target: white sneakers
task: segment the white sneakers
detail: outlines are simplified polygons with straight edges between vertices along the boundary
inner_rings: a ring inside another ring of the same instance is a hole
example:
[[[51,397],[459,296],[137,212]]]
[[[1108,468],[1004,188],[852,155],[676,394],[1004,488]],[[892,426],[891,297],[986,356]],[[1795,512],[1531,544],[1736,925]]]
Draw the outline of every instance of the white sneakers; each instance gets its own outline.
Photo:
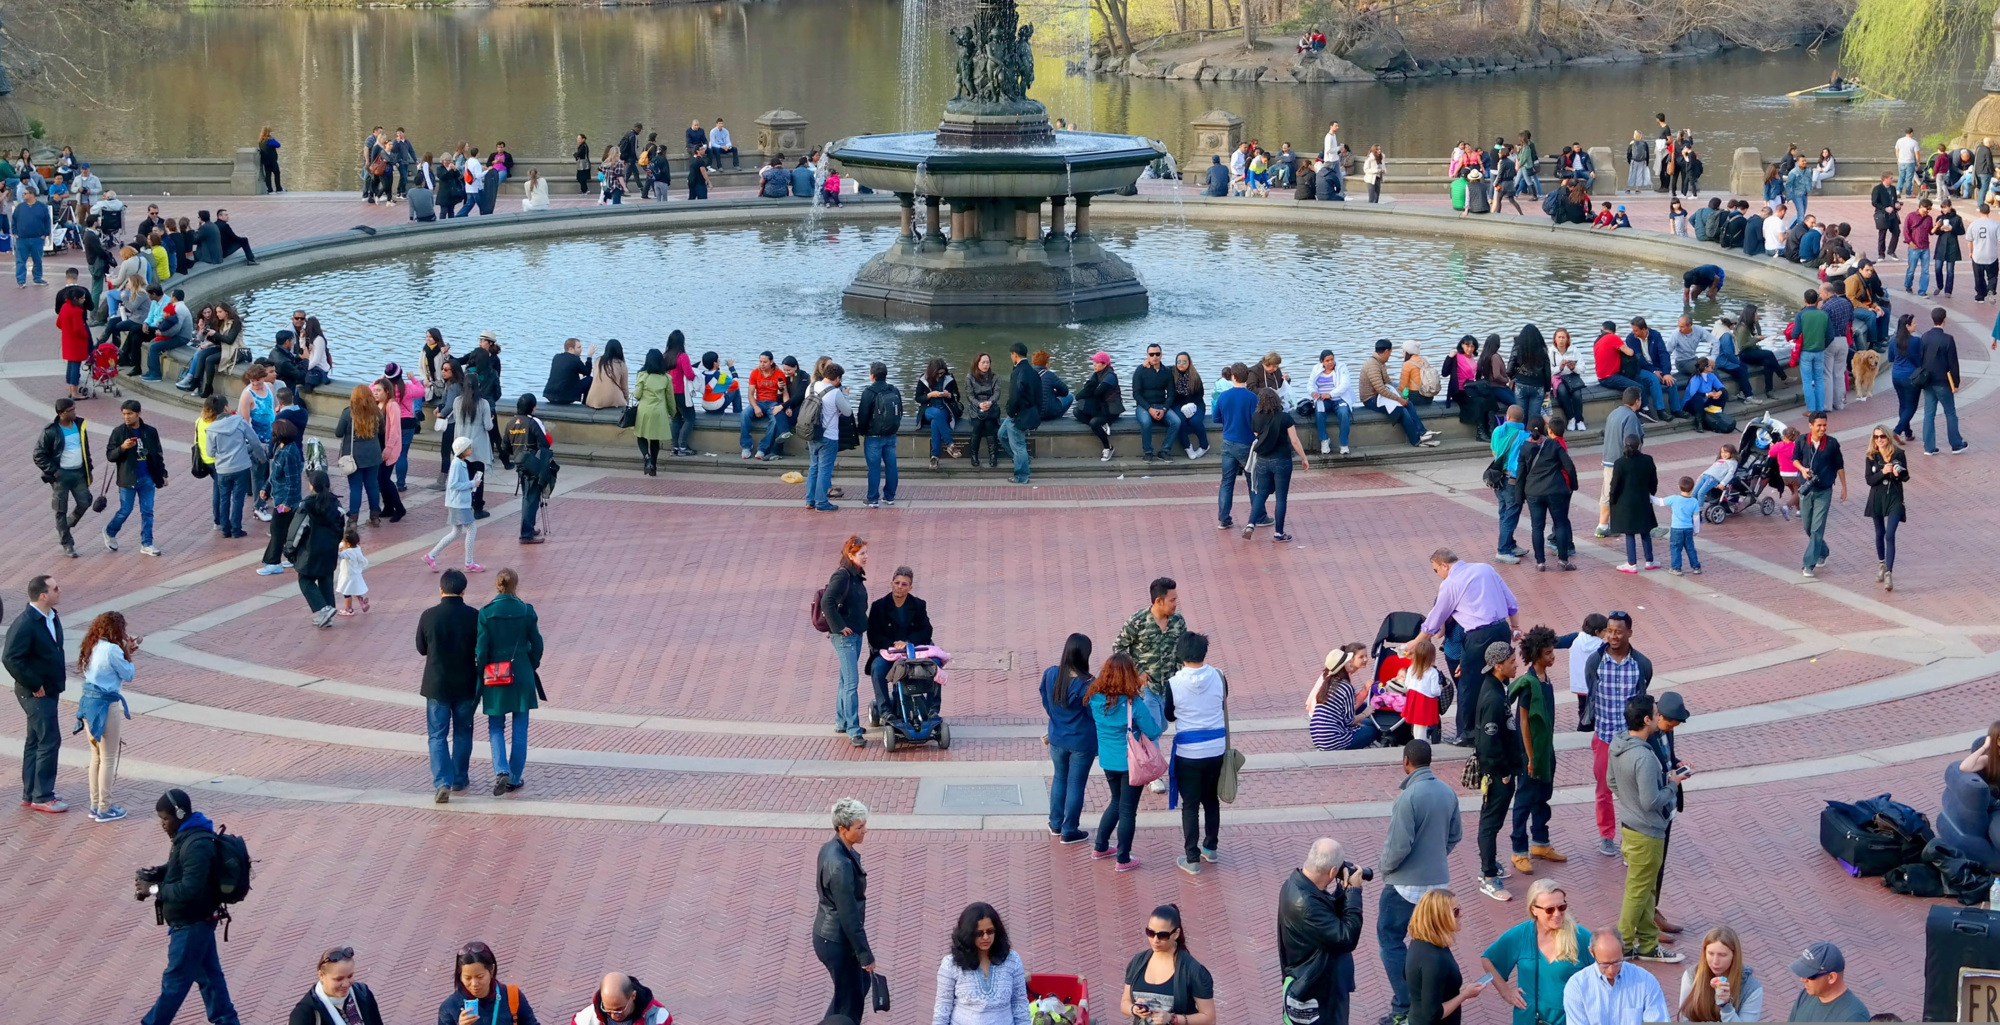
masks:
[[[1100,461],[1110,461],[1113,457],[1113,450],[1110,448],[1103,449],[1100,457]]]
[[[1330,440],[1323,439],[1320,444],[1320,454],[1325,455],[1331,453],[1331,444]]]

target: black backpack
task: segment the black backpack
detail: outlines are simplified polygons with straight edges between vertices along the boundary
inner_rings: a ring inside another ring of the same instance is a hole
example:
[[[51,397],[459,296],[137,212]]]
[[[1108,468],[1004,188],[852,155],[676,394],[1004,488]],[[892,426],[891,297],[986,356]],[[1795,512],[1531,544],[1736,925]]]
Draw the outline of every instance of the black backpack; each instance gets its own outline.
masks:
[[[251,888],[251,857],[245,840],[239,835],[228,833],[226,825],[217,828],[215,835],[215,854],[211,869],[210,881],[219,902],[225,905],[239,903],[246,898]]]
[[[899,392],[886,387],[876,391],[871,407],[871,416],[865,432],[872,437],[884,437],[893,436],[900,430],[902,415],[902,402]]]

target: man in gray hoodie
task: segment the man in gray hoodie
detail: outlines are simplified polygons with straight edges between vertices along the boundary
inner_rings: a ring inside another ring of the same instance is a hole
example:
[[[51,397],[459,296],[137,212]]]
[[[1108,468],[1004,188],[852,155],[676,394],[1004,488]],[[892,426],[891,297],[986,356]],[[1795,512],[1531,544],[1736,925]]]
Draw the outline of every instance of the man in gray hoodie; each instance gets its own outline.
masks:
[[[1391,1021],[1407,1019],[1411,997],[1405,980],[1406,934],[1415,905],[1425,892],[1446,886],[1449,881],[1448,855],[1462,837],[1461,815],[1457,793],[1431,771],[1432,749],[1425,740],[1412,740],[1403,747],[1403,766],[1407,776],[1393,804],[1388,833],[1378,867],[1383,882],[1376,927],[1380,955],[1392,989]]]
[[[1651,740],[1658,727],[1654,698],[1642,692],[1625,702],[1624,713],[1627,731],[1610,745],[1608,780],[1620,826],[1627,875],[1618,932],[1628,938],[1627,956],[1645,961],[1680,963],[1685,956],[1662,947],[1655,917],[1667,829],[1675,806],[1675,793]]]

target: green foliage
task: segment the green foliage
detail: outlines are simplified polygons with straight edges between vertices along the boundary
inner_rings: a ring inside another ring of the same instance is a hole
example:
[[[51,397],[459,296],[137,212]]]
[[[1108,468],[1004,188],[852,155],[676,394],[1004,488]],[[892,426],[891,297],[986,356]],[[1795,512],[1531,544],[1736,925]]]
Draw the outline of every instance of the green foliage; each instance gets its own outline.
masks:
[[[1298,9],[1296,16],[1280,23],[1275,27],[1278,31],[1287,34],[1301,34],[1316,26],[1329,31],[1335,23],[1336,13],[1333,4],[1328,0],[1306,0]]]
[[[45,137],[45,124],[40,120],[31,118],[28,122],[29,137],[39,140]]]
[[[1953,138],[1953,133],[1942,131],[1927,134],[1921,138],[1921,152],[1926,154],[1934,151],[1939,147],[1947,144]]]
[[[1932,113],[1940,113],[1953,102],[1954,69],[1968,62],[1983,63],[1988,54],[1988,28],[1997,0],[1860,0],[1843,36],[1842,61],[1848,79],[1864,83],[1878,93],[1915,103]]]

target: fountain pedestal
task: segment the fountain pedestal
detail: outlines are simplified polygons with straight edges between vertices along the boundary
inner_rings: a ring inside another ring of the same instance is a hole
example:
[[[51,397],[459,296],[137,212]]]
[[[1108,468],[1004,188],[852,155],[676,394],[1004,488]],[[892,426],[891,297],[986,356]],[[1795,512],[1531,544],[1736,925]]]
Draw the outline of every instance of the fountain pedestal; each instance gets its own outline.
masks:
[[[1052,131],[1044,106],[1024,96],[1033,78],[1032,25],[1019,25],[1013,0],[992,0],[976,5],[974,24],[951,30],[958,49],[958,94],[948,102],[938,131],[852,137],[833,144],[828,155],[843,173],[879,191],[897,192],[905,211],[897,242],[863,266],[843,295],[844,309],[866,315],[950,324],[1049,324],[1146,313],[1147,291],[1133,269],[1090,236],[1087,208],[1092,195],[1124,188],[1165,152],[1161,145],[1139,137]],[[1075,234],[1063,233],[1063,207],[1073,198],[1077,208]],[[923,196],[927,213],[921,238],[913,230],[917,196]],[[1043,202],[1051,204],[1050,232],[1041,233]],[[949,210],[949,236],[944,235],[942,207]]]

